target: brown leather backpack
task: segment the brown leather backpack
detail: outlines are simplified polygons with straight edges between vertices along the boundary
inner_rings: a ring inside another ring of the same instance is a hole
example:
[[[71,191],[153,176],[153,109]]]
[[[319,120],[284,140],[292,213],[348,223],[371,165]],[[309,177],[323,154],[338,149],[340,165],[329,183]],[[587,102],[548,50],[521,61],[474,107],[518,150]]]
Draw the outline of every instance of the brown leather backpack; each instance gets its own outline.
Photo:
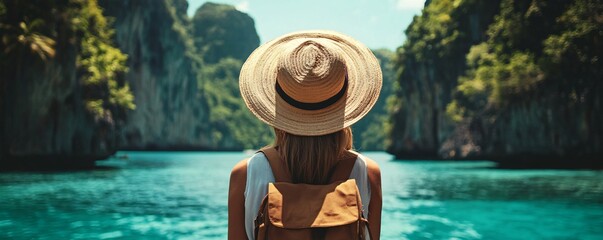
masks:
[[[359,191],[354,179],[348,179],[355,162],[356,158],[341,159],[335,167],[330,177],[330,183],[326,185],[293,184],[288,170],[283,163],[275,148],[265,148],[260,150],[268,158],[276,183],[269,183],[268,192],[261,204],[255,223],[255,240],[318,240],[322,239],[337,240],[367,239],[364,229],[368,227],[367,222],[362,213],[362,204]]]

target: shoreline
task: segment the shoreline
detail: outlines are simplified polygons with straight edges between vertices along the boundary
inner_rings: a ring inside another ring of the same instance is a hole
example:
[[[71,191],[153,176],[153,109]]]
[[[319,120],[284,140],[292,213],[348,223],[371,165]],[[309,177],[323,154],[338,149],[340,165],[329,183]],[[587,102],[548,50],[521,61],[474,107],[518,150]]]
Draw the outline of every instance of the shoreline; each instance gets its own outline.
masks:
[[[101,155],[70,155],[66,154],[22,156],[4,157],[0,164],[0,172],[13,171],[39,171],[86,170],[99,169],[95,162],[107,160],[113,158],[120,158],[117,153],[121,151],[144,152],[144,151],[181,152],[244,152],[250,150],[236,149],[227,149],[204,148],[185,146],[171,148],[161,147],[139,148],[125,148],[109,153]],[[483,161],[489,161],[497,164],[492,168],[501,169],[519,170],[540,169],[579,170],[603,170],[603,159],[595,154],[588,156],[563,156],[547,155],[519,154],[502,157],[498,156],[491,156],[459,158],[444,158],[436,156],[432,154],[406,154],[399,156],[393,155],[392,161],[456,161],[460,162]],[[390,154],[389,152],[383,151],[378,151]],[[372,152],[366,150],[362,152]]]

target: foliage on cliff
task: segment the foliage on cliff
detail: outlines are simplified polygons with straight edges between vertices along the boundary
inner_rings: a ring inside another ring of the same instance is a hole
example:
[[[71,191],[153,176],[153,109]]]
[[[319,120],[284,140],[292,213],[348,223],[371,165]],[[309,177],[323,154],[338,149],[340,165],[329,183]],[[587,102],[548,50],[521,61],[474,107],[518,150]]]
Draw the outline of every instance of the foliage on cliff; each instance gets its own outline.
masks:
[[[48,158],[62,156],[56,162],[67,162],[77,160],[73,164],[85,164],[94,159],[104,157],[116,149],[116,129],[124,118],[124,112],[134,108],[133,96],[122,75],[127,70],[125,66],[126,56],[111,43],[112,31],[95,0],[19,1],[0,0],[0,60],[1,104],[0,135],[1,155],[11,159],[29,159],[49,165]],[[32,154],[39,157],[30,158]]]
[[[462,1],[442,0],[433,0],[423,10],[421,16],[416,16],[406,30],[407,41],[397,50],[395,67],[397,74],[397,83],[399,87],[395,91],[395,97],[389,103],[392,121],[389,151],[399,156],[418,158],[437,158],[439,148],[451,133],[454,125],[446,116],[446,105],[450,102],[452,90],[457,84],[457,77],[465,71],[465,55],[472,45],[481,42],[483,38],[483,32],[491,22],[498,9],[498,0],[489,1],[467,0]]]
[[[272,130],[252,115],[246,107],[239,93],[238,77],[242,63],[255,48],[259,46],[259,39],[255,29],[253,19],[246,14],[238,11],[233,6],[211,3],[205,3],[197,11],[191,22],[191,29],[198,57],[203,59],[204,63],[198,78],[199,91],[207,102],[209,113],[209,129],[208,136],[214,148],[239,148],[250,149],[262,147],[272,141]]]
[[[603,53],[603,47],[600,40],[603,36],[603,3],[596,0],[517,0],[483,1],[433,0],[407,29],[407,42],[399,49],[398,64],[400,90],[392,106],[395,111],[391,151],[400,156],[418,150],[424,150],[434,156],[459,158],[457,157],[525,158],[536,156],[563,158],[570,156],[580,159],[591,159],[603,150],[603,129],[599,123],[603,121],[602,104],[603,87],[600,82],[603,77],[601,57]],[[416,122],[417,115],[429,124]],[[432,147],[419,149],[427,145]]]
[[[78,70],[78,75],[86,91],[83,96],[86,100],[86,107],[96,118],[111,118],[110,110],[134,109],[133,98],[128,85],[119,79],[119,75],[127,70],[125,63],[127,56],[111,44],[112,31],[107,19],[102,15],[102,11],[94,0],[70,0],[68,1],[42,1],[35,4],[24,1],[2,1],[0,4],[4,10],[0,17],[2,36],[2,60],[7,68],[21,69],[26,68],[28,64],[20,62],[6,61],[10,59],[22,59],[21,54],[35,54],[43,63],[57,54],[55,47],[57,38],[64,38],[73,43],[79,43],[79,53],[76,63]],[[61,23],[69,25],[68,33],[63,32],[56,25]],[[17,72],[14,81],[19,81],[19,73]]]
[[[376,104],[366,116],[352,126],[354,141],[354,147],[362,151],[368,150],[377,151],[382,151],[386,149],[389,144],[389,140],[388,136],[391,126],[391,122],[389,118],[389,111],[387,105],[387,101],[392,101],[392,94],[395,88],[395,75],[393,62],[394,54],[392,51],[385,49],[372,50],[380,63],[383,77],[383,86]]]
[[[41,60],[45,60],[54,57],[56,41],[53,37],[56,37],[50,25],[58,20],[47,14],[43,14],[40,8],[26,4],[13,2],[2,0],[0,3],[0,30],[2,34],[2,53],[4,58],[0,59],[5,64],[9,57],[20,57],[21,54],[32,54],[37,56]],[[58,6],[59,9],[64,10],[65,6]],[[19,12],[14,10],[19,8]]]
[[[488,30],[488,39],[482,43],[473,47],[467,56],[468,71],[460,77],[454,100],[448,106],[450,116],[455,119],[481,123],[486,119],[494,125],[494,130],[477,132],[481,135],[497,135],[497,140],[503,142],[513,141],[527,147],[513,147],[532,154],[566,156],[571,155],[578,159],[595,159],[598,153],[602,152],[603,130],[599,123],[603,121],[603,98],[603,87],[600,82],[603,77],[601,56],[603,56],[603,45],[600,40],[603,36],[603,2],[590,0],[558,1],[537,1],[525,2],[506,0],[501,3],[501,10]],[[481,143],[494,151],[507,154],[508,150],[487,138]],[[536,109],[518,114],[518,108],[534,108],[536,104]],[[513,119],[530,119],[527,123],[517,124]],[[502,127],[510,135],[499,131]]]
[[[131,110],[135,109],[134,98],[130,90],[129,86],[120,75],[127,71],[126,62],[127,56],[118,49],[112,45],[112,39],[113,31],[110,27],[109,21],[102,15],[102,11],[94,0],[75,0],[71,2],[82,7],[72,12],[74,16],[71,21],[75,31],[82,34],[81,45],[81,52],[78,56],[77,63],[83,84],[88,91],[86,91],[86,108],[93,113],[97,117],[111,117],[110,111],[123,111],[123,109]]]
[[[547,2],[543,1],[519,2],[506,0],[502,2],[501,11],[489,29],[487,41],[472,47],[466,58],[469,68],[464,76],[460,76],[457,97],[449,106],[451,117],[458,120],[473,116],[486,110],[499,109],[514,103],[514,99],[529,100],[533,97],[549,97],[553,95],[564,104],[574,105],[595,104],[601,92],[599,80],[603,78],[602,67],[603,45],[600,40],[603,36],[602,3],[598,1],[583,0]]]
[[[238,81],[239,74],[242,64],[240,60],[227,57],[222,59],[217,63],[209,65],[205,65],[202,71],[202,76],[200,84],[210,107],[210,117],[211,131],[209,136],[216,146],[223,147],[231,146],[236,148],[255,149],[266,145],[272,141],[273,137],[271,129],[252,115],[245,105],[240,96]]]

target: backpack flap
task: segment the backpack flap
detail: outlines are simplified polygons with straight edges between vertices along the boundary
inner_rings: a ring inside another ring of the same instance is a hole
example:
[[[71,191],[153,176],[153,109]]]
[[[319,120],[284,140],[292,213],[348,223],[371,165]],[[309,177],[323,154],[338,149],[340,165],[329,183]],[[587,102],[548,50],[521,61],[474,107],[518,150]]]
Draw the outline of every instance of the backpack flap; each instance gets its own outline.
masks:
[[[344,182],[338,182],[327,185],[293,184],[284,182],[270,183],[268,191],[268,213],[270,221],[274,226],[282,228],[295,229],[339,226],[349,224],[358,221],[360,216],[359,210],[361,204],[358,189],[354,179],[350,179]]]

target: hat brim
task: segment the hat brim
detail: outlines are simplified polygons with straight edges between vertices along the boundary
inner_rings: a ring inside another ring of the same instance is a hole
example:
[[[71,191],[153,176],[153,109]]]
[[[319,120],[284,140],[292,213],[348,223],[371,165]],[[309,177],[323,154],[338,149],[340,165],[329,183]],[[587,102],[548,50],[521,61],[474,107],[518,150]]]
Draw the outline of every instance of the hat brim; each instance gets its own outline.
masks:
[[[242,67],[239,80],[240,90],[245,103],[252,113],[261,120],[269,125],[295,135],[314,136],[329,134],[350,126],[367,114],[377,101],[382,85],[382,74],[378,61],[369,48],[352,38],[336,32],[319,30],[320,31],[311,31],[295,32],[282,36],[259,47],[251,54]],[[343,57],[347,69],[348,85],[347,90],[343,97],[333,104],[323,109],[317,110],[303,110],[290,105],[277,94],[275,88],[277,77],[277,67],[278,61],[286,48],[294,47],[298,44],[308,40],[331,40],[336,49],[329,49],[338,53]]]

